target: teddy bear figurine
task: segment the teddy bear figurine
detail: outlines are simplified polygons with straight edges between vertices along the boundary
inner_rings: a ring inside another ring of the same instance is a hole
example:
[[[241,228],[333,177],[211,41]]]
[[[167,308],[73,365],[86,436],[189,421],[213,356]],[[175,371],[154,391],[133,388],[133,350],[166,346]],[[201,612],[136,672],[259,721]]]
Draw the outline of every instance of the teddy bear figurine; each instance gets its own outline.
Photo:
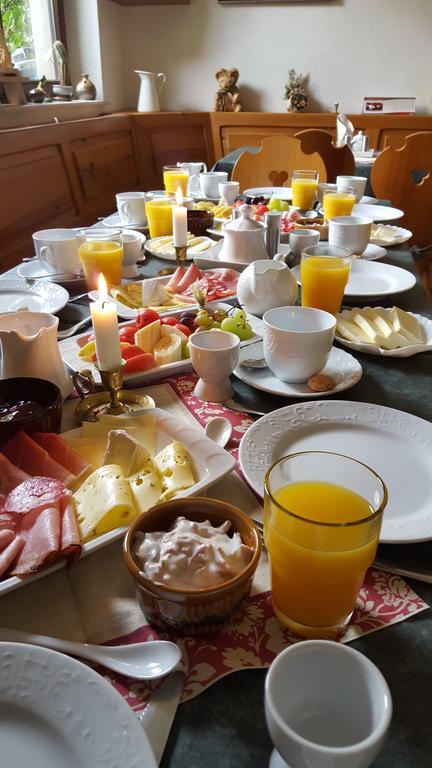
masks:
[[[222,68],[215,73],[219,87],[215,99],[214,111],[240,112],[242,108],[240,102],[240,94],[239,89],[236,85],[239,77],[239,72],[237,68],[228,69]]]

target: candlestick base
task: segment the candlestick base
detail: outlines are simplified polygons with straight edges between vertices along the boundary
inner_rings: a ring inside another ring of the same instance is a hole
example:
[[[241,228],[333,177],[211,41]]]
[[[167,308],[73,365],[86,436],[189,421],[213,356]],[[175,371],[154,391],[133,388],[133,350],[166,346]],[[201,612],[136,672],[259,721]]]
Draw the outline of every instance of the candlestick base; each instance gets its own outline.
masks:
[[[105,390],[110,394],[110,403],[105,412],[110,415],[118,415],[130,412],[131,407],[121,402],[119,396],[123,381],[122,376],[122,369],[125,364],[124,360],[119,368],[110,370],[101,370],[96,363],[96,366],[100,375],[103,388]]]
[[[178,267],[183,266],[186,261],[187,257],[187,245],[183,246],[174,246],[176,258],[176,267],[168,267],[160,269],[158,274],[161,276],[169,275],[174,273]]]
[[[114,410],[112,410],[112,389],[110,380],[101,390],[101,385],[95,382],[92,372],[88,368],[80,371],[75,371],[72,377],[75,387],[81,400],[75,411],[75,416],[78,421],[89,421],[94,422],[99,420],[100,416],[104,414],[117,415],[131,411],[155,408],[155,402],[150,396],[141,394],[135,391],[119,389],[117,387],[118,379],[115,385],[115,392],[116,402]],[[120,380],[121,386],[121,369],[114,371],[101,371],[100,374],[115,374]],[[117,408],[118,403],[121,409]]]

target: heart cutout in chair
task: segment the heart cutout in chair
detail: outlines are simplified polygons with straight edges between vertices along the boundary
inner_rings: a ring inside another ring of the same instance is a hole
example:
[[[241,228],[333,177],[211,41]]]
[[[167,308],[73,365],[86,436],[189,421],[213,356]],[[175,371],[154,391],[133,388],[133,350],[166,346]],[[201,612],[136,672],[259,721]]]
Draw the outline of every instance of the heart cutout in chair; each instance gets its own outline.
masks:
[[[410,173],[412,180],[415,186],[419,186],[423,184],[424,181],[430,177],[431,172],[426,170],[418,170],[412,169]]]
[[[276,171],[274,170],[270,172],[268,177],[272,183],[273,186],[283,186],[284,182],[288,180],[288,173],[285,171]]]

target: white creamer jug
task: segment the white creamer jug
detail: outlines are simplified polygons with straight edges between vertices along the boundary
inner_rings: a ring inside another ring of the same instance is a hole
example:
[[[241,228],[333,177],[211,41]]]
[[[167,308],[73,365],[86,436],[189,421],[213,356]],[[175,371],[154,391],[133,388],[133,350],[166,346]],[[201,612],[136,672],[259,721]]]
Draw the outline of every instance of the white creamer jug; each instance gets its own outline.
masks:
[[[135,70],[135,73],[140,77],[140,89],[137,110],[139,112],[156,112],[160,111],[159,98],[160,91],[166,82],[166,77],[164,73],[160,73],[156,74],[151,72]]]
[[[253,207],[248,205],[241,206],[241,213],[240,217],[227,224],[224,229],[224,241],[219,256],[220,261],[224,261],[249,264],[257,260],[269,259],[269,255],[266,249],[264,240],[265,226],[252,218],[254,213]]]
[[[291,270],[281,261],[268,259],[255,261],[248,266],[240,275],[237,286],[237,294],[239,302],[250,314],[261,316],[267,311],[277,307],[293,305],[297,298],[298,288],[295,276]]]
[[[49,313],[25,311],[24,310],[5,314],[0,316],[0,339],[2,351],[2,378],[21,377],[31,377],[45,379],[57,385],[61,391],[63,398],[67,397],[72,390],[72,381],[67,372],[61,356],[57,338],[58,318]]]

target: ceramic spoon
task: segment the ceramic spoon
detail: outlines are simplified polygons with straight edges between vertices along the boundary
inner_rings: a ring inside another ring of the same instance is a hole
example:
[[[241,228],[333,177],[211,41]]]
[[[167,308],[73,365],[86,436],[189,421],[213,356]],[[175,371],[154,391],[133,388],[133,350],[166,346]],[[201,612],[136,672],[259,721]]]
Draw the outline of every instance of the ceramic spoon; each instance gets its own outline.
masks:
[[[93,661],[121,674],[139,680],[155,680],[166,675],[175,669],[181,658],[180,649],[174,643],[167,641],[152,641],[128,645],[110,647],[66,641],[61,639],[23,632],[14,629],[0,628],[0,641],[7,641],[25,643],[44,647],[84,658]]]
[[[231,437],[232,431],[232,426],[228,419],[224,417],[214,417],[206,424],[205,431],[206,436],[213,440],[222,447],[225,447]]]

